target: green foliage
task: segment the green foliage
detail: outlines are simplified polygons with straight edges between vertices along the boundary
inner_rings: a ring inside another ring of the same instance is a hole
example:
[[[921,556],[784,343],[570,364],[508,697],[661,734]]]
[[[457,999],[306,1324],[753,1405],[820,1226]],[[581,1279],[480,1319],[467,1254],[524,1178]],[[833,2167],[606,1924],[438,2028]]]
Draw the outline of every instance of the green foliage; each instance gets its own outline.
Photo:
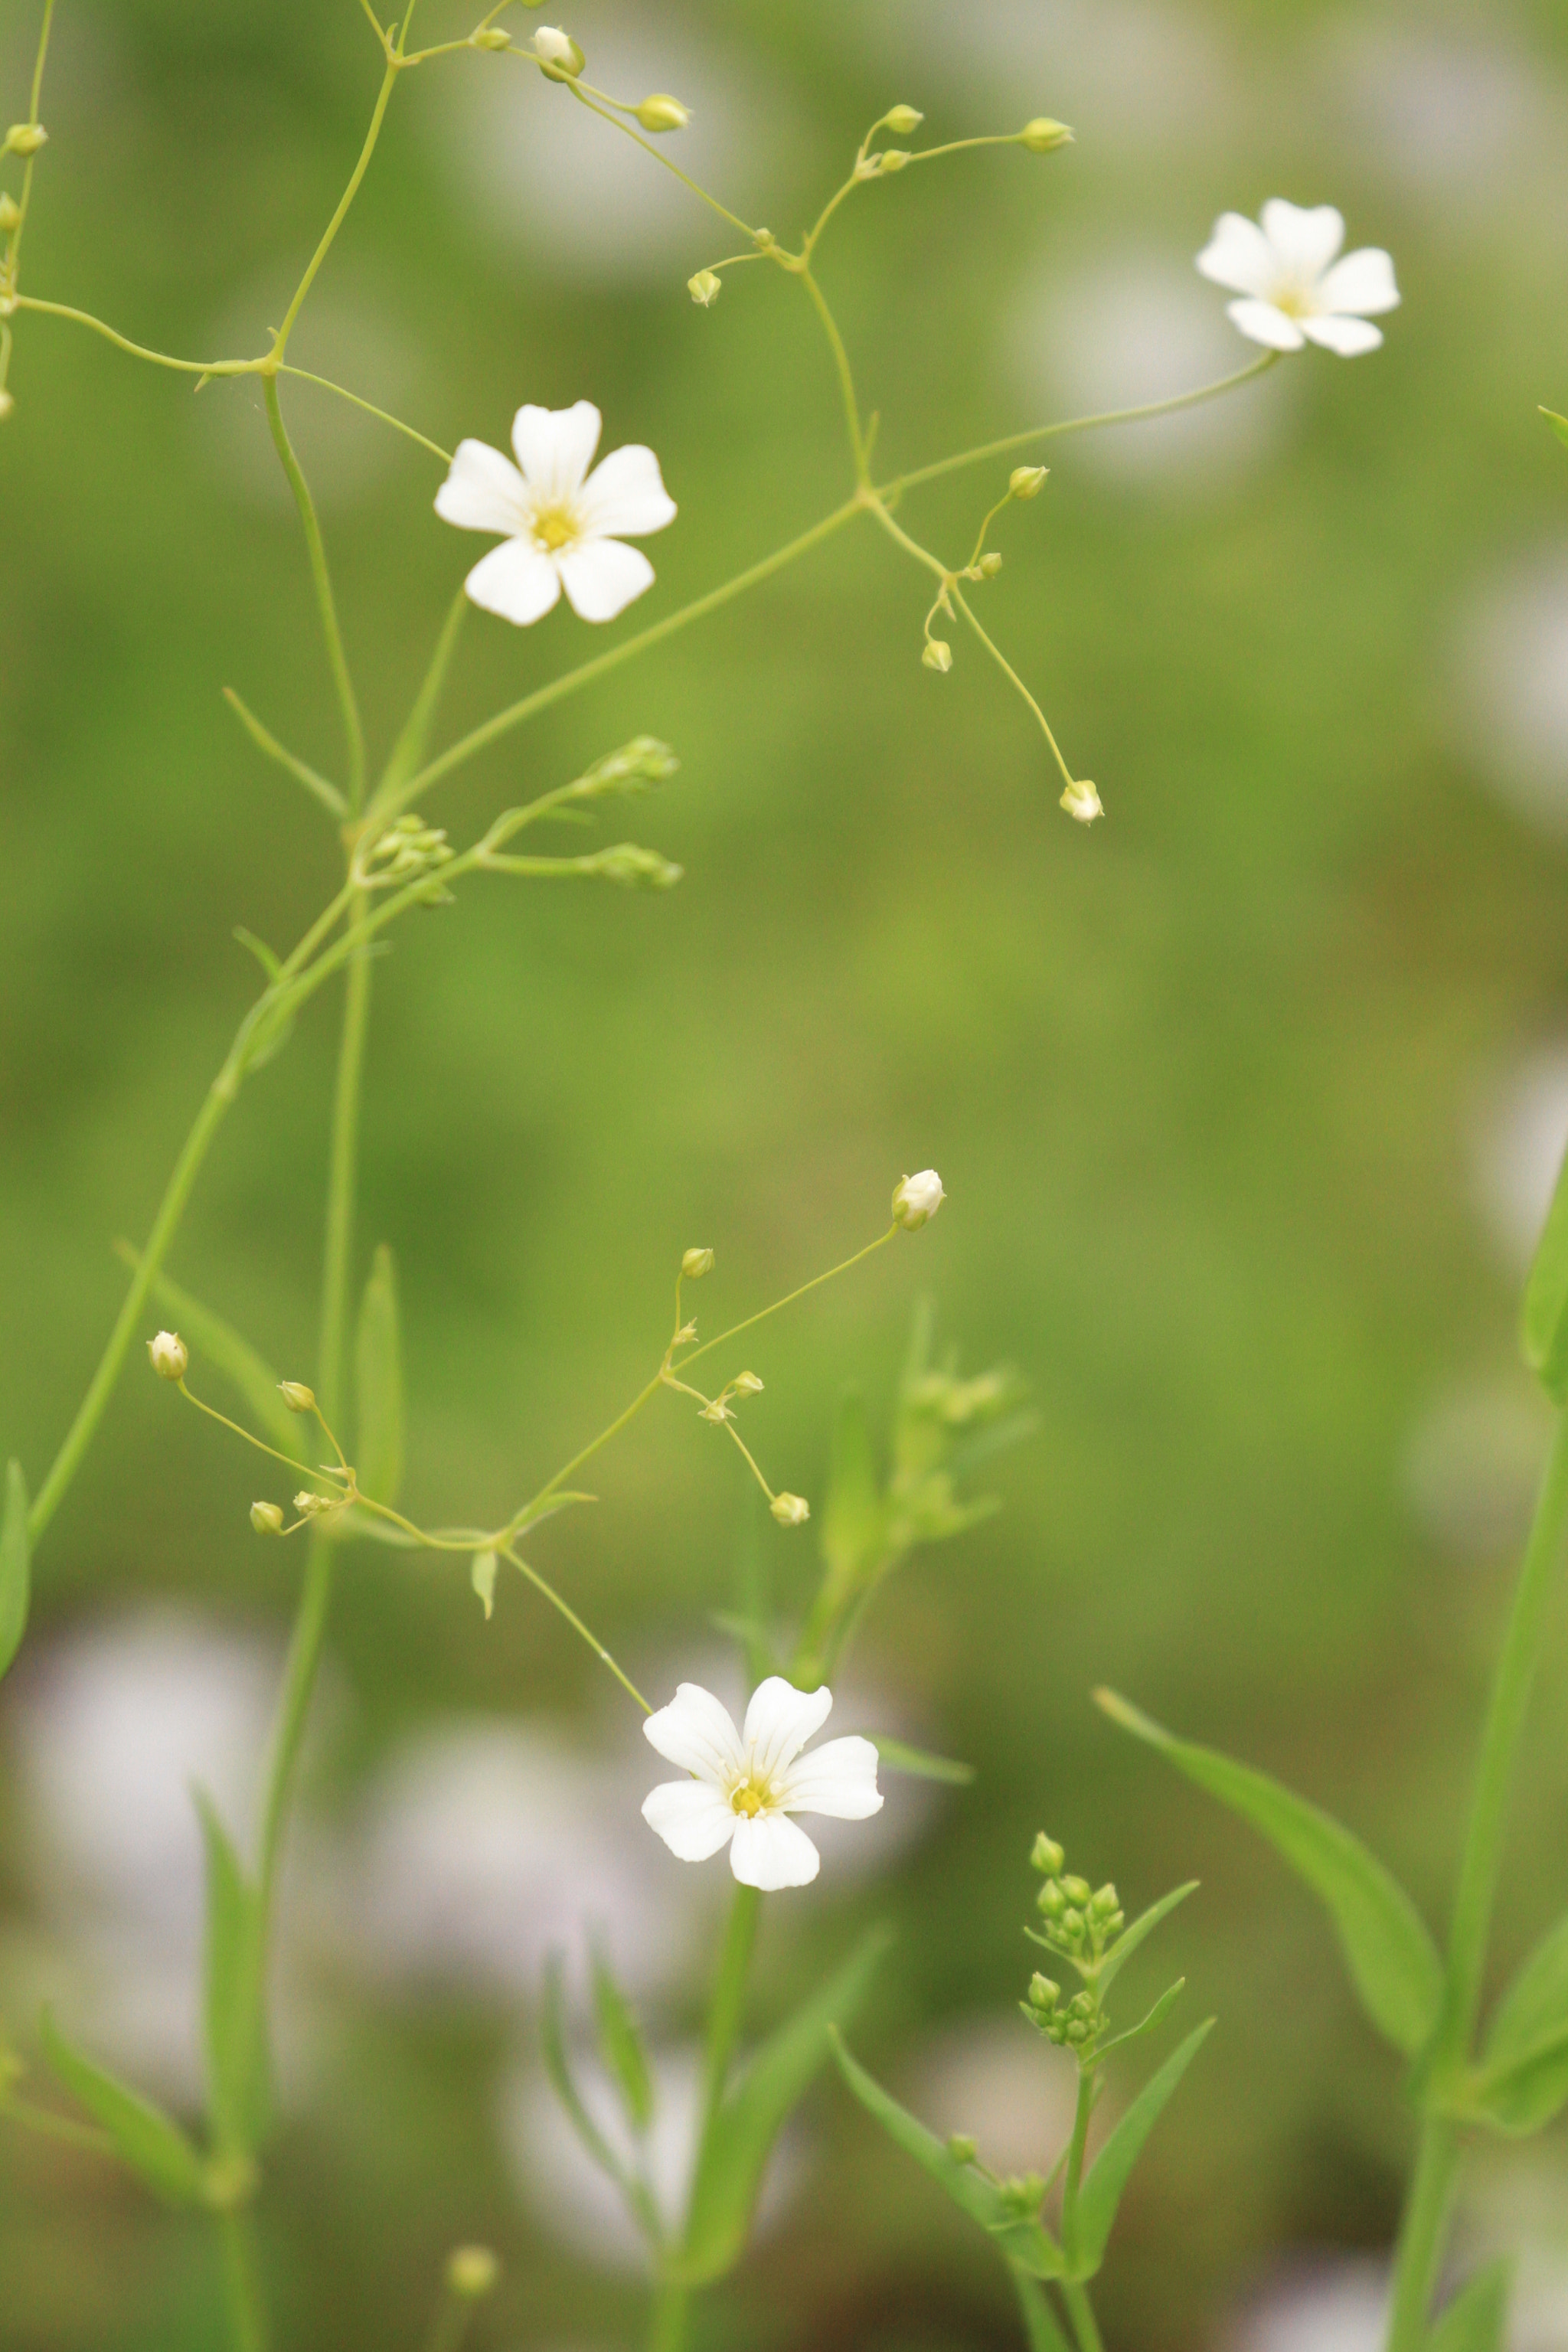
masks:
[[[278,1373],[231,1325],[162,1272],[153,1279],[150,1295],[187,1343],[193,1356],[203,1359],[229,1381],[258,1423],[268,1443],[303,1465],[311,1459],[301,1418],[290,1411],[280,1397]],[[139,1254],[125,1243],[116,1246],[122,1261],[133,1269],[140,1264]]]
[[[1082,2279],[1092,2276],[1100,2267],[1128,2179],[1153,2127],[1215,2022],[1212,2018],[1194,2029],[1146,2085],[1119,2120],[1085,2179],[1078,2200],[1072,2276]]]
[[[1442,1993],[1442,1967],[1434,1942],[1410,1899],[1380,1862],[1343,1826],[1265,1775],[1199,1746],[1179,1740],[1118,1695],[1102,1689],[1095,1696],[1111,1719],[1169,1758],[1178,1769],[1257,1828],[1327,1906],[1335,1923],[1352,1981],[1373,2022],[1401,2050],[1413,2053],[1426,2041],[1436,2022]]]
[[[638,2022],[616,1980],[603,1951],[595,1950],[592,1964],[592,1984],[600,2049],[605,2066],[618,2088],[629,2123],[637,2133],[646,2133],[652,2120],[654,2105],[653,2089],[645,2046]]]
[[[0,1519],[0,1676],[4,1675],[13,1662],[24,1637],[29,1611],[31,1548],[28,1528],[28,1499],[21,1465],[13,1460],[7,1466],[4,1513]]]
[[[1531,1952],[1496,2009],[1488,2034],[1486,2054],[1489,2063],[1516,2058],[1548,2036],[1568,2026],[1568,1917],[1564,1916]]]
[[[65,2039],[46,2009],[39,2021],[40,2041],[47,2062],[61,2083],[92,2116],[107,2134],[121,2159],[148,2188],[168,2203],[186,2206],[203,2202],[206,2194],[205,2170],[200,2155],[174,2121],[140,2094],[119,2082]]]
[[[361,1307],[355,1349],[357,1425],[355,1468],[362,1492],[388,1506],[395,1503],[402,1483],[405,1446],[405,1416],[400,1334],[395,1263],[390,1250],[384,1244],[377,1249]]]
[[[1510,2136],[1522,2136],[1542,2128],[1568,2101],[1568,1921],[1566,1917],[1550,1931],[1526,1960],[1498,2008],[1488,2033],[1482,2063],[1468,2076],[1461,2095],[1464,2108]]]
[[[1184,1883],[1151,1906],[1128,1927],[1100,1963],[1098,1979],[1102,1993],[1142,1943],[1169,1915],[1196,1891],[1199,1882],[1192,1881]]]
[[[871,1735],[881,1766],[896,1773],[956,1786],[969,1786],[976,1778],[975,1767],[923,1751],[879,1733]]]
[[[1025,2324],[1028,2352],[1069,2352],[1068,2340],[1055,2319],[1044,2289],[1031,2276],[1014,2266],[1015,2284]]]
[[[209,2107],[216,2147],[224,2154],[253,2155],[266,2130],[268,2101],[267,2067],[260,1979],[264,1960],[259,1902],[210,1799],[201,1790],[195,1794],[205,1849],[205,1936],[204,1959],[204,2032]]]
[[[1504,2341],[1513,2266],[1505,2259],[1497,2260],[1474,2274],[1443,2309],[1427,2336],[1427,2352],[1500,2352]]]
[[[1536,1374],[1549,1396],[1559,1405],[1568,1404],[1568,1165],[1561,1171],[1524,1294],[1521,1328],[1521,1346],[1526,1362]]]
[[[1180,1978],[1162,1994],[1140,2022],[1103,2042],[1095,2052],[1092,2063],[1097,2066],[1111,2052],[1155,2030],[1170,2015],[1184,1989],[1185,1980]]]
[[[563,1978],[560,1956],[553,1953],[546,1963],[541,2009],[541,2042],[547,2075],[577,2138],[593,2164],[616,2185],[632,2214],[652,2243],[658,2236],[658,2221],[646,2190],[605,2139],[584,2103],[572,2069],[566,2048]]]
[[[830,2029],[854,2017],[891,1938],[886,1928],[870,1930],[848,1959],[795,2015],[762,2045],[723,2098],[706,2136],[693,2187],[688,2221],[675,2272],[686,2284],[701,2284],[725,2275],[743,2251],[767,2159],[781,2129],[830,2052]]]
[[[1568,417],[1542,406],[1540,412],[1546,419],[1552,430],[1560,441],[1568,446]]]

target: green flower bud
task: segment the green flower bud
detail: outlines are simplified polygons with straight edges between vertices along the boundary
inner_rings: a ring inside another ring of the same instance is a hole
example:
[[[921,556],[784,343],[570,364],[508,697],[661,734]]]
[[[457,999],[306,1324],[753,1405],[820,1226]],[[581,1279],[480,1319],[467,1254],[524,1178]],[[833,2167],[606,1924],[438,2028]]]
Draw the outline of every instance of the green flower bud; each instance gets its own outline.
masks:
[[[1060,1920],[1067,1907],[1067,1899],[1062,1885],[1053,1878],[1040,1887],[1037,1898],[1037,1909],[1048,1919]]]
[[[1065,1853],[1061,1846],[1042,1832],[1037,1834],[1030,1857],[1032,1866],[1039,1872],[1054,1876],[1059,1874],[1065,1862]]]
[[[781,1526],[792,1528],[804,1524],[810,1517],[810,1507],[805,1498],[795,1494],[782,1492],[774,1496],[770,1506],[771,1515]]]
[[[1069,1901],[1076,1906],[1082,1906],[1089,1902],[1091,1890],[1087,1881],[1079,1876],[1068,1874],[1062,1879],[1064,1891]]]
[[[1042,2176],[1029,2174],[1010,2177],[1002,2184],[1001,2194],[1006,2203],[1020,2214],[1026,2214],[1037,2210],[1043,2200],[1047,2185]]]
[[[715,1253],[711,1247],[692,1247],[684,1253],[681,1263],[681,1273],[684,1279],[692,1280],[702,1278],[711,1270],[715,1261]]]
[[[976,568],[983,578],[995,577],[1003,567],[1003,557],[999,552],[988,551],[981,557]]]
[[[936,639],[927,639],[921,656],[922,665],[939,674],[946,675],[951,669],[952,661],[951,646],[947,642]]]
[[[677,99],[666,93],[654,93],[646,98],[635,110],[636,119],[644,130],[655,134],[673,131],[685,128],[690,120],[689,110]]]
[[[188,1368],[188,1349],[177,1333],[163,1330],[147,1343],[150,1360],[153,1368],[160,1378],[174,1382],[182,1381]]]
[[[1009,488],[1012,498],[1020,500],[1029,500],[1037,496],[1047,477],[1048,468],[1037,466],[1021,466],[1014,469],[1009,478]]]
[[[302,1414],[314,1411],[316,1402],[313,1391],[304,1383],[291,1381],[285,1381],[279,1383],[279,1391],[288,1409],[296,1413]]]
[[[533,46],[547,75],[553,79],[574,79],[584,70],[585,58],[583,51],[573,38],[558,27],[541,25],[534,36]]]
[[[977,2152],[977,2144],[973,2138],[964,2135],[954,2134],[947,2140],[947,2151],[955,2162],[966,2165],[973,2162]]]
[[[1028,1994],[1030,2004],[1040,2011],[1049,2011],[1055,2009],[1060,1995],[1060,1986],[1037,1971],[1031,1978]]]
[[[250,1507],[249,1518],[254,1530],[260,1535],[277,1535],[281,1533],[284,1526],[284,1515],[281,1507],[272,1502],[257,1501]]]
[[[446,2282],[449,2293],[458,2300],[470,2302],[481,2300],[491,2293],[499,2281],[501,2267],[498,2257],[489,2248],[475,2245],[456,2248],[448,2257],[446,2268]]]
[[[1059,805],[1077,821],[1085,824],[1091,824],[1104,814],[1095,783],[1087,780],[1077,780],[1067,788],[1060,797]]]
[[[1061,1932],[1069,1939],[1081,1938],[1085,1927],[1083,1916],[1076,1908],[1067,1908],[1061,1916],[1060,1922]]]
[[[673,887],[683,877],[684,869],[658,853],[626,842],[596,853],[588,862],[589,869],[625,887],[662,889]]]
[[[1119,1908],[1107,1918],[1104,1924],[1105,1931],[1108,1937],[1113,1937],[1121,1932],[1125,1924],[1125,1912]]]
[[[47,133],[40,124],[18,123],[11,126],[6,132],[3,151],[28,159],[36,154],[47,141]]]
[[[499,51],[510,47],[510,36],[500,26],[482,26],[475,31],[469,37],[470,46],[482,50]]]
[[[764,1385],[760,1377],[746,1370],[739,1375],[730,1383],[731,1392],[739,1397],[748,1398],[763,1392]]]
[[[1068,2017],[1087,2021],[1093,2018],[1095,2006],[1093,1996],[1087,1990],[1079,1991],[1068,2005]]]
[[[900,104],[891,109],[883,119],[884,125],[896,136],[908,137],[921,125],[925,116],[918,110],[906,104]]]
[[[700,307],[711,307],[721,290],[721,280],[716,272],[710,268],[704,268],[688,280],[688,289],[693,301]]]
[[[891,149],[882,152],[877,159],[881,174],[886,175],[901,171],[912,159],[908,150]]]
[[[1074,135],[1070,128],[1052,119],[1041,117],[1030,120],[1019,135],[1020,142],[1033,152],[1039,153],[1048,152],[1065,143],[1072,143]]]
[[[1089,2027],[1080,2020],[1074,2020],[1066,2027],[1065,2039],[1068,2043],[1079,2048],[1091,2038]]]
[[[1091,1913],[1102,1918],[1118,1909],[1119,1898],[1114,1885],[1108,1882],[1091,1896],[1089,1906]]]
[[[0,234],[8,234],[19,225],[21,218],[20,207],[9,193],[0,192]]]

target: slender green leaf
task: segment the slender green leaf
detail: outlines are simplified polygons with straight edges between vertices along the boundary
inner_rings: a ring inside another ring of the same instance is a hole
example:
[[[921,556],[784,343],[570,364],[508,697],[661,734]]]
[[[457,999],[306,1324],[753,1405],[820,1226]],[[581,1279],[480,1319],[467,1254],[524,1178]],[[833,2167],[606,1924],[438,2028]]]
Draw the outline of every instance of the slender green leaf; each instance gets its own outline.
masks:
[[[493,1614],[494,1594],[499,1561],[498,1554],[492,1548],[473,1554],[470,1572],[473,1590],[481,1601],[486,1620],[489,1620]]]
[[[1100,2045],[1095,2054],[1096,2065],[1114,2051],[1154,2030],[1169,2016],[1184,1989],[1185,1978],[1176,1980],[1157,2000],[1138,2024],[1115,2035]],[[1030,2014],[1026,2004],[1021,2004],[1026,2014]]]
[[[834,1585],[846,1591],[874,1564],[884,1538],[886,1516],[880,1492],[868,1422],[862,1397],[853,1390],[841,1398],[833,1434],[828,1486],[822,1517],[822,1550]]]
[[[829,2028],[852,2018],[891,1938],[885,1929],[875,1929],[864,1938],[850,1958],[799,2011],[762,2044],[725,2096],[707,2134],[693,2186],[686,2231],[676,2270],[685,2284],[700,2284],[721,2277],[742,2253],[767,2161],[779,2132],[830,2053]]]
[[[1547,2037],[1568,2025],[1568,1916],[1556,1924],[1530,1954],[1498,2006],[1489,2026],[1485,2053],[1489,2064],[1517,2058]]]
[[[1459,2098],[1462,2111],[1508,2135],[1520,2137],[1541,2130],[1568,2101],[1568,2025],[1566,2021],[1531,2048],[1500,2062],[1481,2066],[1467,2078]]]
[[[1540,412],[1545,418],[1558,439],[1568,446],[1568,418],[1542,405]]]
[[[947,1470],[955,1482],[966,1476],[985,1461],[1035,1435],[1040,1425],[1040,1414],[1032,1409],[1026,1409],[984,1425],[953,1445],[947,1458]]]
[[[402,1481],[404,1460],[404,1403],[398,1308],[394,1259],[385,1244],[377,1249],[363,1300],[356,1342],[356,1386],[358,1429],[355,1465],[361,1491],[385,1505],[395,1504]]]
[[[1553,1196],[1527,1284],[1521,1311],[1521,1336],[1523,1357],[1555,1403],[1568,1403],[1568,1164],[1559,1173]]]
[[[975,1767],[926,1752],[879,1732],[870,1736],[881,1764],[895,1773],[960,1786],[970,1785],[976,1778]]]
[[[1070,2352],[1068,2340],[1057,2322],[1043,2287],[1018,2265],[1010,2263],[1026,2327],[1028,2352]]]
[[[1195,2029],[1165,2063],[1119,2119],[1083,2183],[1078,2204],[1078,2260],[1074,2275],[1084,2279],[1097,2273],[1130,2175],[1157,2120],[1215,2022],[1211,2018]]]
[[[40,2020],[40,2038],[46,2057],[57,2076],[105,2130],[123,2164],[166,2202],[189,2205],[204,2200],[205,2174],[201,2157],[176,2125],[148,2100],[111,2076],[66,2040],[46,2009]]]
[[[222,1822],[206,1793],[197,1790],[195,1798],[204,1834],[206,1859],[204,2031],[209,2106],[216,2145],[224,2154],[251,2155],[260,2141],[267,2121],[266,2059],[259,1981],[263,1953],[258,1904]]]
[[[1165,1917],[1196,1890],[1199,1882],[1185,1882],[1162,1898],[1139,1916],[1118,1940],[1101,1964],[1098,1980],[1101,1992],[1114,1979],[1127,1961]]]
[[[610,2146],[589,2114],[579,2091],[567,2055],[564,2020],[564,1994],[560,1955],[552,1954],[546,1964],[541,2013],[541,2037],[546,2073],[577,2138],[593,2163],[618,2186],[639,2221],[642,2218],[631,2177],[622,2159]]]
[[[899,2104],[857,2063],[836,2032],[833,2037],[834,2054],[847,2087],[898,2146],[939,2184],[953,2202],[995,2241],[1011,2264],[1032,2279],[1059,2277],[1065,2273],[1060,2251],[1037,2220],[1020,2216],[997,2186],[952,2153],[950,2147]]]
[[[1502,2352],[1512,2276],[1511,2262],[1503,2257],[1475,2273],[1442,2310],[1426,2338],[1427,2352]]]
[[[638,2021],[616,1980],[604,1952],[595,1949],[592,1963],[592,1982],[600,2050],[605,2066],[617,2086],[629,2122],[639,2134],[647,2131],[653,2118],[654,2093],[645,2045]]]
[[[19,1648],[26,1627],[30,1601],[30,1539],[28,1528],[28,1501],[22,1466],[13,1459],[7,1467],[4,1514],[0,1520],[0,1677],[6,1673]]]
[[[222,694],[259,750],[280,764],[309,790],[333,816],[341,818],[348,814],[348,803],[340,791],[278,741],[232,688],[225,688]]]
[[[1182,1772],[1257,1828],[1327,1906],[1335,1923],[1352,1978],[1370,2017],[1389,2040],[1405,2052],[1415,2052],[1426,2041],[1436,2021],[1442,1994],[1442,1965],[1431,1937],[1408,1896],[1383,1864],[1342,1824],[1267,1776],[1200,1746],[1181,1741],[1116,1694],[1102,1690],[1095,1695],[1103,1710],[1120,1725],[1167,1756]]]
[[[228,1379],[257,1420],[268,1442],[302,1465],[311,1459],[301,1418],[289,1411],[279,1391],[279,1375],[234,1328],[161,1272],[153,1278],[151,1297],[185,1339],[192,1351]],[[128,1243],[116,1244],[117,1255],[134,1271],[141,1256]]]

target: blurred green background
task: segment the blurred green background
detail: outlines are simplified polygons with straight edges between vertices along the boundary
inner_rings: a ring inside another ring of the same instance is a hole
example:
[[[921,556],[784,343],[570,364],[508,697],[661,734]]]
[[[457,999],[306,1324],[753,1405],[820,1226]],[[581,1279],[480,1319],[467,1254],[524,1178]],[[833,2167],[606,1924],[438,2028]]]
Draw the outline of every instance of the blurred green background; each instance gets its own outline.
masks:
[[[1028,716],[966,644],[944,681],[919,664],[922,582],[868,526],[499,747],[427,805],[455,836],[646,729],[683,762],[605,836],[650,840],[688,869],[668,896],[467,887],[376,971],[359,1235],[399,1254],[410,1361],[411,1507],[428,1521],[506,1510],[647,1377],[679,1253],[720,1254],[699,1310],[726,1321],[818,1270],[877,1231],[901,1171],[934,1164],[951,1203],[930,1230],[758,1336],[750,1432],[774,1482],[818,1496],[843,1387],[883,1412],[918,1295],[970,1367],[1016,1365],[1041,1416],[1001,1465],[1003,1512],[952,1548],[923,1553],[876,1607],[835,1723],[858,1720],[973,1760],[970,1791],[914,1801],[768,1909],[756,1989],[759,2022],[887,1916],[900,1932],[861,2051],[939,2128],[972,2130],[1007,2168],[1055,2151],[1060,2079],[1011,2011],[1027,1976],[1028,1839],[1042,1823],[1142,1906],[1180,1877],[1204,1890],[1165,1933],[1191,2013],[1220,2026],[1129,2198],[1100,2298],[1117,2347],[1283,2341],[1268,2333],[1282,2278],[1371,2282],[1408,2148],[1393,2063],[1361,2022],[1310,1900],[1229,1821],[1111,1733],[1086,1697],[1110,1681],[1193,1734],[1250,1756],[1321,1799],[1384,1852],[1435,1917],[1447,1888],[1482,1696],[1542,1425],[1515,1354],[1514,1300],[1568,1120],[1568,567],[1563,457],[1535,404],[1568,394],[1568,37],[1549,6],[1246,5],[1246,0],[581,0],[568,24],[612,89],[670,89],[696,115],[680,158],[751,216],[794,233],[840,177],[865,124],[895,100],[922,107],[927,137],[1072,121],[1078,143],[1051,157],[987,153],[857,196],[823,250],[889,471],[1033,421],[1225,373],[1249,355],[1191,267],[1217,211],[1338,204],[1350,242],[1386,245],[1405,306],[1367,359],[1309,352],[1185,425],[1059,445],[1046,496],[1005,519],[984,609],[1108,820],[1069,824]],[[62,324],[19,322],[14,419],[0,431],[0,1431],[36,1486],[122,1295],[114,1239],[144,1232],[181,1137],[254,986],[231,928],[296,938],[334,883],[331,828],[235,728],[226,683],[329,772],[335,721],[291,514],[253,387],[187,387]],[[591,2349],[638,2339],[641,2290],[568,2181],[534,2075],[531,1987],[550,1942],[604,1926],[635,1984],[673,2080],[690,2040],[722,1865],[684,1874],[636,1819],[651,1772],[629,1707],[544,1607],[509,1586],[486,1625],[461,1578],[364,1548],[345,1558],[300,1830],[280,1984],[284,2126],[260,2212],[280,2341],[298,2347],[417,2344],[446,2248],[482,2238],[507,2278],[478,2341]],[[500,442],[522,400],[602,407],[607,447],[646,439],[681,509],[628,633],[825,512],[847,487],[835,384],[807,305],[772,272],[742,271],[710,313],[687,299],[687,274],[730,248],[658,169],[528,72],[466,56],[410,78],[293,351],[451,445]],[[257,1543],[252,1495],[271,1490],[134,1363],[39,1560],[31,1644],[0,1701],[0,2015],[24,2049],[44,1995],[167,2097],[188,2099],[195,2059],[192,1772],[240,1815],[301,1556]],[[60,0],[26,285],[201,356],[259,348],[357,152],[376,79],[368,27],[350,0]],[[1009,2346],[1016,2340],[1001,2268],[825,2084],[795,2137],[777,2211],[703,2322],[712,2347]],[[659,1693],[730,1669],[709,1614],[731,1601],[745,1495],[737,1459],[670,1404],[604,1459],[595,1510],[537,1542],[538,1562]],[[17,2352],[219,2343],[210,2250],[86,2157],[0,2134],[0,2342]],[[309,1376],[334,1024],[329,991],[220,1137],[171,1262],[282,1368]],[[387,748],[477,543],[431,511],[440,469],[411,446],[304,386],[286,403],[319,493],[374,745]],[[1562,1605],[1528,1759],[1499,1932],[1500,1971],[1568,1900]],[[1568,2149],[1477,2178],[1465,2228],[1529,2227],[1533,2335],[1568,2346]],[[446,710],[452,733],[608,643],[561,609],[533,633],[471,614]],[[910,499],[911,526],[956,552],[1005,478],[1001,467]],[[35,0],[0,0],[0,115],[24,112]],[[766,1528],[766,1566],[782,1613],[810,1592],[816,1541]]]

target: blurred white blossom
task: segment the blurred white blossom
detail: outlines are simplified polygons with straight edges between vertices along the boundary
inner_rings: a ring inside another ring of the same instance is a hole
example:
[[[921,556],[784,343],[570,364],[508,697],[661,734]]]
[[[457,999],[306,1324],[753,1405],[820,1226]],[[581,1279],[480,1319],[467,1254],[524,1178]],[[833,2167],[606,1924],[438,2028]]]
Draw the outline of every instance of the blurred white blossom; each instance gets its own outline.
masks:
[[[1342,215],[1329,205],[1306,209],[1277,197],[1264,204],[1260,225],[1233,212],[1222,215],[1195,265],[1202,275],[1241,297],[1226,306],[1231,320],[1247,339],[1280,352],[1298,351],[1308,340],[1346,358],[1380,347],[1383,332],[1370,323],[1371,315],[1393,310],[1400,301],[1391,258],[1384,249],[1366,247],[1338,259],[1345,235]]]

